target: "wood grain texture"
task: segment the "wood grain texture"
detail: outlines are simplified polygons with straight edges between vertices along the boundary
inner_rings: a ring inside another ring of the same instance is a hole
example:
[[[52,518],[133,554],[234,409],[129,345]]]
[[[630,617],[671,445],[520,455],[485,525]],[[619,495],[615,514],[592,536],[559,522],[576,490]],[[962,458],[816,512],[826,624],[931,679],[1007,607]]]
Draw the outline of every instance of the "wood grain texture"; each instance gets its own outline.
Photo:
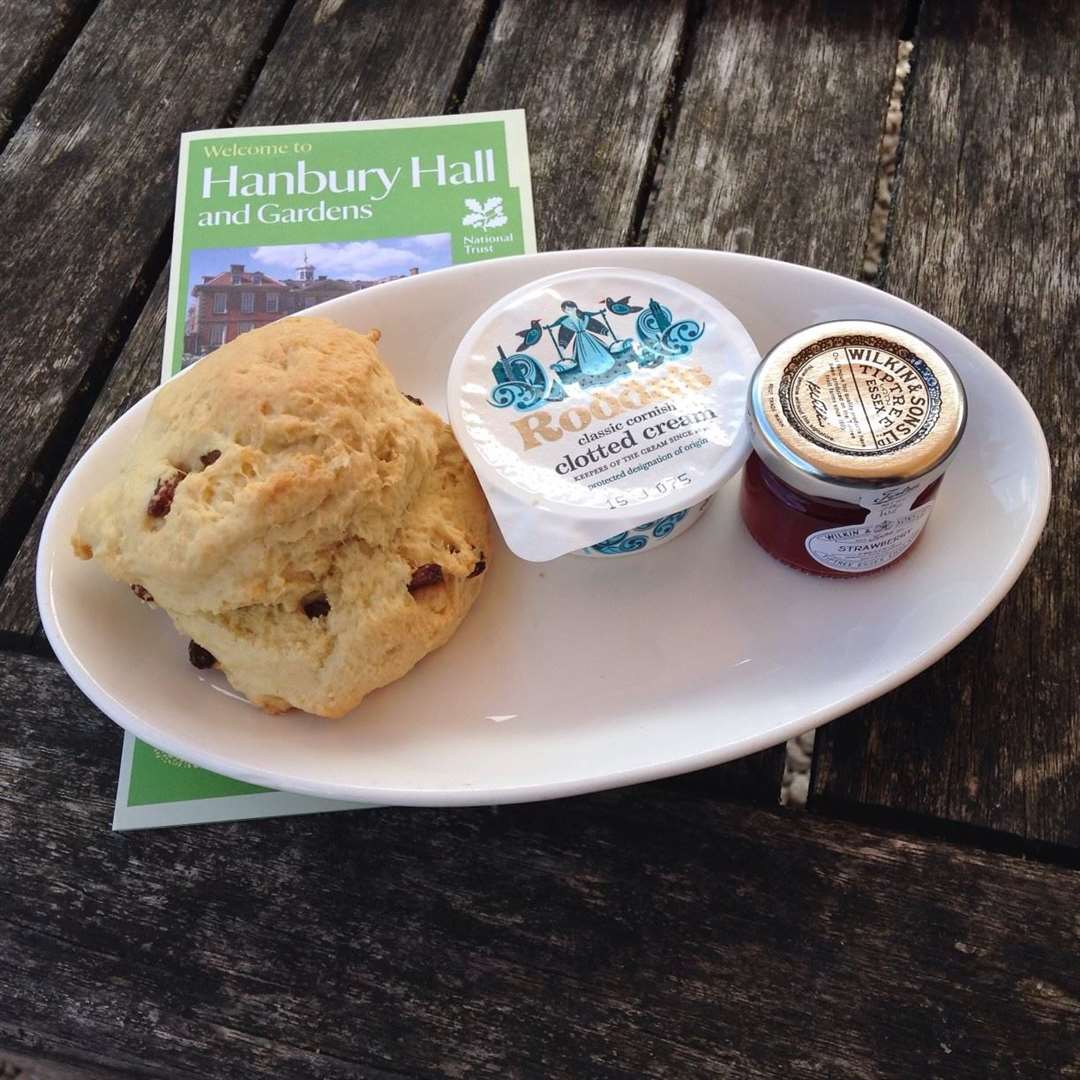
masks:
[[[726,249],[787,260],[845,274],[856,274],[862,258],[882,128],[896,61],[896,41],[906,5],[900,0],[876,4],[799,2],[781,5],[770,0],[713,0],[706,4],[689,49],[686,80],[663,154],[662,180],[643,226],[649,244]]]
[[[159,381],[164,334],[168,270],[167,265],[150,295],[141,315],[136,322],[120,356],[68,455],[44,505],[37,515],[7,574],[0,583],[0,629],[26,636],[34,635],[40,626],[35,593],[35,560],[45,516],[55,494],[71,470],[89,447],[115,420],[153,388]]]
[[[451,104],[462,69],[476,39],[484,32],[485,0],[426,0],[422,8],[380,0],[366,4],[321,0],[301,0],[292,12],[239,117],[238,124],[264,125],[358,120],[443,113]]]
[[[1000,607],[965,643],[905,687],[820,732],[813,797],[820,807],[859,813],[863,807],[914,813],[1011,833],[1030,841],[1080,846],[1080,446],[1074,412],[1080,389],[1075,343],[1080,334],[1080,219],[1076,214],[1080,177],[1080,9],[1075,4],[945,3],[925,3],[915,53],[915,77],[907,100],[907,128],[887,273],[888,288],[955,325],[997,360],[1023,390],[1043,423],[1053,462],[1055,490],[1048,527],[1032,564]]]
[[[4,145],[18,121],[28,110],[82,27],[97,0],[38,0],[28,3],[17,0],[1,0],[0,5],[0,24],[3,28],[0,38],[0,149]]]
[[[457,811],[392,810],[122,834],[108,832],[119,731],[83,703],[62,672],[46,660],[0,659],[0,693],[9,705],[0,721],[0,843],[7,869],[0,881],[0,1047],[115,1076],[228,1078],[460,1077],[525,1078],[857,1078],[1074,1076],[1080,1066],[1080,976],[1075,965],[1080,879],[1075,872],[814,819],[687,798],[653,787],[547,804]]]
[[[329,5],[318,0],[303,0],[291,13],[248,98],[234,120],[242,126],[358,119],[443,112],[449,102],[457,74],[456,56],[463,56],[482,22],[482,0],[445,0],[427,5],[428,19],[417,22],[402,5]],[[164,334],[168,269],[163,270],[136,324],[33,523],[0,586],[0,630],[32,637],[39,626],[34,589],[34,559],[48,505],[75,463],[107,427],[158,382]],[[341,64],[341,56],[353,57],[353,63]]]
[[[465,112],[517,106],[526,108],[537,213],[538,248],[544,250],[624,245],[631,235],[636,204],[651,175],[653,142],[667,105],[669,82],[674,74],[686,20],[685,5],[677,0],[638,0],[623,3],[588,0],[519,0],[501,5],[465,99]]]
[[[118,1073],[112,1062],[106,1062],[103,1067],[78,1065],[74,1066],[34,1055],[14,1054],[0,1049],[0,1080],[133,1080],[137,1077],[148,1077],[147,1073]]]
[[[133,302],[153,283],[144,276],[159,239],[163,237],[173,202],[177,143],[181,130],[216,123],[258,59],[261,44],[286,0],[231,10],[210,0],[180,4],[159,0],[133,5],[122,0],[103,0],[0,159],[0,279],[8,283],[0,329],[0,418],[8,461],[18,465],[0,472],[0,515],[6,515],[25,481],[33,491],[48,481],[47,447],[78,417],[72,414],[81,387],[94,385],[117,347],[113,337]],[[21,523],[3,516],[5,543]]]

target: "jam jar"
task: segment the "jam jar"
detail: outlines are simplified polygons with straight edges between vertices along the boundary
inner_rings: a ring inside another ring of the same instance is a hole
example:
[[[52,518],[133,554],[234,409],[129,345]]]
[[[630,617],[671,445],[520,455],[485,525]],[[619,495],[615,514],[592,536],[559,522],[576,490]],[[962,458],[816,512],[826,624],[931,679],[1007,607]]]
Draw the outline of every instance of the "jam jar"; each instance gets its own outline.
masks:
[[[838,320],[809,327],[781,341],[761,362],[751,381],[747,406],[752,452],[744,471],[740,502],[742,515],[749,532],[770,555],[795,569],[830,577],[848,577],[882,570],[904,556],[917,541],[925,525],[944,474],[960,442],[966,422],[966,397],[957,373],[937,349],[908,331],[869,320]]]

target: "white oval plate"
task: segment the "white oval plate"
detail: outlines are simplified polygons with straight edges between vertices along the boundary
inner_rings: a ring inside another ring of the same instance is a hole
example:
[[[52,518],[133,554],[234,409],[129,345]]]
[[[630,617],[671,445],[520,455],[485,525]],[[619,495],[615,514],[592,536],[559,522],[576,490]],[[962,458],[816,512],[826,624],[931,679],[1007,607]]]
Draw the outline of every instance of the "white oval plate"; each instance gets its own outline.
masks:
[[[677,541],[639,559],[563,559],[542,565],[518,560],[499,544],[492,557],[485,590],[457,636],[398,683],[375,693],[344,720],[330,721],[295,712],[271,718],[237,698],[218,674],[195,672],[167,616],[134,601],[129,591],[73,556],[68,544],[78,508],[118,470],[148,410],[151,394],[110,427],[73,470],[50,509],[39,550],[36,587],[44,628],[60,660],[83,691],[113,720],[159,748],[218,772],[271,787],[325,797],[387,804],[464,805],[545,799],[628,784],[714,765],[764,748],[840,715],[889,690],[934,662],[973,630],[1003,597],[1031,555],[1047,515],[1050,486],[1048,453],[1037,418],[1013,383],[981,350],[935,317],[873,288],[813,269],[740,255],[691,250],[634,248],[517,257],[434,272],[347,296],[311,310],[359,330],[382,329],[381,352],[403,388],[444,413],[448,359],[475,317],[496,297],[540,275],[587,265],[624,265],[677,276],[718,297],[742,320],[762,352],[804,325],[844,317],[879,319],[906,328],[938,347],[957,366],[970,398],[970,423],[923,538],[911,557],[881,575],[851,582],[819,579],[784,568],[755,546],[737,516],[737,477],[720,492],[704,520]]]

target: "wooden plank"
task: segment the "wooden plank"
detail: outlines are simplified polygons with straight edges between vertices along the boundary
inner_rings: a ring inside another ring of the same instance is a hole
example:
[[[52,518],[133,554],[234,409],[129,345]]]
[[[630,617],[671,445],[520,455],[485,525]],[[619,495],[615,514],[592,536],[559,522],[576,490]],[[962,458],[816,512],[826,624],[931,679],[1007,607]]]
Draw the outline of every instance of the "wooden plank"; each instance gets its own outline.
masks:
[[[294,9],[236,121],[242,125],[254,125],[342,120],[441,113],[451,100],[457,75],[456,56],[464,57],[483,22],[482,0],[445,0],[427,5],[427,19],[418,21],[401,5],[380,5],[370,8],[347,4],[333,10],[316,0],[304,0]],[[16,635],[34,636],[39,623],[34,592],[34,561],[45,514],[51,499],[82,454],[113,421],[156,384],[160,367],[167,296],[168,266],[160,276],[131,335],[119,357],[33,523],[0,586],[0,629]],[[350,65],[339,62],[343,54],[354,58]]]
[[[663,180],[643,227],[648,244],[732,250],[806,264],[837,273],[857,275],[864,247],[883,123],[895,69],[897,40],[906,5],[901,1],[846,5],[843,14],[810,0],[781,5],[772,0],[715,0],[707,4],[689,50],[686,81],[664,153]]]
[[[1017,381],[1042,421],[1051,451],[1056,489],[1046,533],[1031,566],[1003,604],[958,650],[899,691],[821,732],[813,794],[819,806],[854,814],[900,811],[1009,832],[1029,842],[1080,845],[1080,524],[1075,508],[1080,472],[1073,404],[1080,396],[1080,369],[1071,350],[1080,330],[1080,221],[1075,210],[1080,181],[1080,8],[1064,1],[1029,8],[1004,1],[951,3],[925,3],[918,39],[887,276],[889,289],[938,315],[971,337]]]
[[[1080,879],[1074,871],[818,819],[688,798],[654,787],[531,806],[453,811],[391,810],[126,834],[108,831],[118,734],[47,660],[4,657],[0,667],[0,845],[7,866],[0,884],[0,1046],[94,1073],[203,1078],[474,1077],[615,1078],[829,1076],[858,1078],[1072,1076],[1080,1066],[1080,976],[1074,963]]]
[[[73,1066],[41,1058],[36,1054],[31,1056],[16,1054],[0,1050],[0,1076],[5,1080],[132,1080],[136,1077],[147,1077],[146,1073],[118,1073],[111,1062],[106,1062],[106,1068],[77,1066]]]
[[[71,470],[89,447],[112,423],[116,418],[142,398],[159,381],[164,334],[168,276],[168,264],[154,287],[101,394],[96,400],[43,505],[23,541],[7,574],[0,583],[0,628],[11,634],[34,636],[40,629],[35,590],[36,553],[46,514],[54,496]]]
[[[768,0],[716,0],[705,5],[683,60],[685,77],[661,152],[661,182],[646,211],[639,239],[650,244],[729,249],[811,265],[838,273],[856,274],[862,258],[883,121],[895,66],[896,39],[906,5],[899,1],[850,7],[843,18],[810,0],[784,5]],[[784,749],[781,745],[724,768],[724,796],[777,798],[784,765]],[[681,781],[707,788],[711,772]]]
[[[486,29],[485,0],[427,0],[421,19],[410,6],[384,3],[359,5],[333,0],[299,0],[236,122],[242,125],[258,125],[355,120],[444,113],[453,103],[463,69],[474,63],[473,50]]]
[[[781,743],[763,751],[716,766],[655,781],[655,785],[678,791],[683,794],[769,806],[779,806],[785,759],[785,745]]]
[[[4,26],[0,39],[0,149],[6,143],[14,128],[19,123],[78,34],[93,9],[96,0],[40,0],[31,4],[10,0],[0,3],[0,25]]]
[[[668,83],[675,73],[681,38],[687,28],[684,4],[675,0],[649,0],[599,5],[587,0],[525,0],[501,5],[465,100],[465,112],[521,105],[527,111],[540,250],[624,245],[632,234],[634,209],[651,176],[653,142],[667,105]]]
[[[124,0],[103,0],[0,159],[0,279],[8,283],[0,331],[0,420],[9,468],[0,473],[0,531],[5,563],[27,522],[22,516],[41,495],[90,403],[79,396],[100,386],[116,348],[115,338],[160,269],[159,242],[164,238],[173,199],[177,137],[183,129],[216,123],[247,79],[288,0],[231,9],[209,0],[180,4],[156,0],[132,6]]]

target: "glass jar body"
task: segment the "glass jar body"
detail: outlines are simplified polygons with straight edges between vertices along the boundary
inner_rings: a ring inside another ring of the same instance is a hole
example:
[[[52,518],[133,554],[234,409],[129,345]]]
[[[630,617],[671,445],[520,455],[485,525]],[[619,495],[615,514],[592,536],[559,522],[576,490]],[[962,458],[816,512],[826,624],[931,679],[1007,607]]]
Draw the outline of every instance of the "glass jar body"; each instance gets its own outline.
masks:
[[[907,555],[917,542],[921,529],[907,546],[889,561],[865,570],[834,570],[812,554],[808,541],[824,533],[863,526],[871,511],[860,503],[809,495],[791,486],[768,468],[756,453],[751,453],[744,470],[740,500],[741,513],[748,530],[761,547],[778,560],[795,569],[825,577],[846,578],[882,572]],[[941,480],[940,476],[920,491],[908,508],[912,512],[930,503],[936,495]]]

